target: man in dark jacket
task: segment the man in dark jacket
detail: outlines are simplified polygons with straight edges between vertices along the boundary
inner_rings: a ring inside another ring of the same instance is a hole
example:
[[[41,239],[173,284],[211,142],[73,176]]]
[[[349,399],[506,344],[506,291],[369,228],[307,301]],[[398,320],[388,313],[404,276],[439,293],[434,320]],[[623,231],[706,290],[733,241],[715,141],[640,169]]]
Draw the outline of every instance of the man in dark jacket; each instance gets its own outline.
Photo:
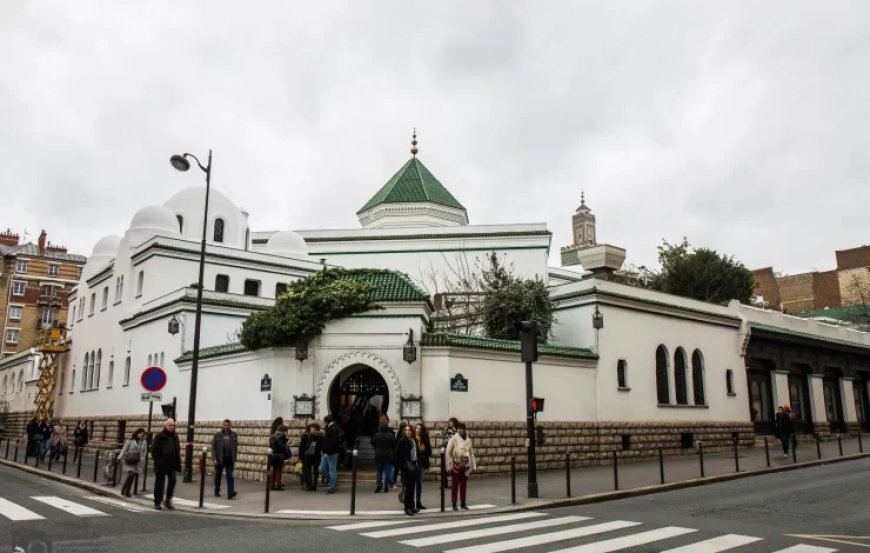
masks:
[[[326,424],[325,434],[322,446],[322,453],[326,459],[326,468],[328,468],[328,488],[327,493],[334,493],[337,485],[338,477],[337,473],[338,457],[341,447],[341,435],[340,428],[331,415],[327,415],[324,420]]]
[[[382,416],[379,428],[375,433],[371,439],[375,452],[375,457],[377,480],[375,493],[388,492],[392,485],[393,462],[395,445],[395,437],[386,419]]]
[[[42,440],[37,440],[37,436],[39,435],[39,423],[35,417],[33,417],[26,427],[27,441],[26,451],[28,456],[35,455],[38,449],[38,442]]]
[[[214,478],[214,489],[216,498],[220,496],[221,478],[222,472],[226,471],[227,491],[227,499],[233,499],[237,494],[234,489],[233,469],[237,457],[238,439],[237,433],[231,430],[232,424],[229,419],[225,419],[222,424],[222,430],[214,435],[212,442],[212,456],[215,467]]]
[[[161,502],[168,509],[174,509],[171,502],[176,482],[176,473],[181,471],[181,456],[179,439],[175,431],[175,421],[170,418],[165,421],[163,429],[154,439],[151,454],[154,461],[155,474],[154,493],[155,509],[161,510]],[[164,485],[166,485],[165,502],[164,499]]]

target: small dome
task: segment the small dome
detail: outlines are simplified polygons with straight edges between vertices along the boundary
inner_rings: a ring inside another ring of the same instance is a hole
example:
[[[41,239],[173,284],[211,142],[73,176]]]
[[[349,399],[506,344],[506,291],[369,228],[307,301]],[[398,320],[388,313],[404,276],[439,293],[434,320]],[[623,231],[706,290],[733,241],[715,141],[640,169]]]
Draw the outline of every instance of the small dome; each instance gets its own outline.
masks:
[[[169,209],[163,206],[154,205],[145,207],[137,211],[132,220],[130,226],[130,230],[158,230],[167,231],[172,234],[178,235],[178,223],[174,213]]]
[[[294,231],[279,231],[272,235],[269,239],[264,249],[265,252],[275,255],[294,257],[303,257],[308,256],[308,250],[307,245],[302,237]]]
[[[115,257],[122,239],[120,236],[112,235],[108,235],[99,240],[95,245],[91,253],[91,257],[103,256],[113,258]]]
[[[215,189],[211,189],[209,193],[207,240],[209,244],[219,244],[223,246],[241,249],[247,249],[248,229],[247,215],[223,193]],[[195,187],[183,190],[177,193],[164,204],[174,215],[181,218],[181,234],[184,239],[200,241],[202,237],[205,187]],[[222,240],[215,240],[215,222],[218,218],[223,222]],[[176,218],[176,229],[179,223]]]

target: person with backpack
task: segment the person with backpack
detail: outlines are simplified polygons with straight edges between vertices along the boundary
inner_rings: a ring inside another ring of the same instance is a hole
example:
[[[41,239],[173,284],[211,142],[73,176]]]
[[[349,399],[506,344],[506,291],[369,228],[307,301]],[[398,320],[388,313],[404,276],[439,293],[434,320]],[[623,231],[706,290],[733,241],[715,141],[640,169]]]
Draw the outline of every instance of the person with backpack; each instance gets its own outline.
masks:
[[[41,440],[39,433],[39,423],[35,417],[33,417],[26,427],[27,442],[26,447],[26,456],[32,456],[38,453],[38,445]]]
[[[269,443],[272,453],[269,457],[269,464],[271,479],[271,489],[274,491],[280,491],[286,488],[282,483],[284,465],[286,461],[290,456],[290,452],[288,442],[288,432],[289,428],[285,425],[281,424],[270,438]]]
[[[322,446],[324,435],[321,430],[320,425],[316,422],[311,422],[306,428],[301,437],[299,449],[299,457],[303,464],[302,472],[303,478],[303,484],[306,491],[316,491],[317,487],[317,475],[316,470],[320,462],[322,451]]]
[[[233,499],[237,494],[234,487],[233,469],[237,458],[238,442],[238,434],[232,430],[232,424],[229,419],[225,419],[222,423],[222,429],[213,436],[212,443],[212,456],[214,467],[214,489],[215,497],[220,497],[221,477],[224,472],[226,473],[227,493],[227,499]]]
[[[126,475],[121,490],[122,496],[131,497],[131,491],[135,480],[141,472],[147,452],[148,445],[145,436],[145,429],[140,427],[136,429],[125,443],[120,452],[118,457],[122,464],[122,469]]]
[[[393,460],[396,440],[392,430],[388,425],[388,420],[385,416],[381,416],[379,428],[371,438],[371,442],[375,452],[376,474],[376,488],[375,493],[388,492],[392,486],[393,466]]]
[[[445,451],[450,439],[456,434],[459,421],[456,417],[451,417],[448,421],[447,426],[442,433],[441,440],[441,448]],[[449,478],[449,474],[448,472],[444,479],[443,485],[445,489],[450,489]]]
[[[322,455],[324,462],[321,467],[327,469],[324,473],[328,473],[328,486],[327,493],[331,494],[335,493],[338,480],[337,468],[338,464],[338,457],[341,450],[341,433],[340,428],[331,415],[327,415],[324,420],[326,427],[322,447]]]

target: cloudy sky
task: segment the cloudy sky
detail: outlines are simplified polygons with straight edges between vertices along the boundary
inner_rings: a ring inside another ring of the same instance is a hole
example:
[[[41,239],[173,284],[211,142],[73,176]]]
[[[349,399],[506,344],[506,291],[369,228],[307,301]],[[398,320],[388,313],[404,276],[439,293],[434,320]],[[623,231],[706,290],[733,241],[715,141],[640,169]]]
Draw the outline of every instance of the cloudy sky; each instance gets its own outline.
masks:
[[[85,255],[104,234],[122,234],[139,206],[164,202],[177,190],[198,184],[199,174],[174,172],[167,159],[174,152],[215,153],[213,185],[250,212],[253,230],[359,227],[355,213],[407,159],[411,129],[417,126],[421,160],[467,208],[472,224],[546,222],[553,233],[552,261],[558,263],[558,247],[570,243],[570,218],[583,190],[598,219],[598,240],[626,247],[631,263],[654,266],[660,239],[689,241],[732,254],[751,268],[771,265],[788,273],[835,267],[833,251],[870,243],[870,3],[862,1],[652,2],[251,2],[77,1],[0,3],[0,226],[35,236],[44,227],[52,240]]]

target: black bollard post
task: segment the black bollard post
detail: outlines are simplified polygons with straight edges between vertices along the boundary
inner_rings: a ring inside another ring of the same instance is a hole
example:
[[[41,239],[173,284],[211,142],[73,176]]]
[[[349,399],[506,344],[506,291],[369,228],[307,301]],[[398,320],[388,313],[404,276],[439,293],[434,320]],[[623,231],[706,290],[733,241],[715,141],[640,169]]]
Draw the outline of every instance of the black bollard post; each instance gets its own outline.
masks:
[[[48,463],[47,465],[47,469],[50,473],[52,470],[54,456],[54,452],[50,449],[48,453],[49,457]]]
[[[771,466],[770,461],[770,456],[768,438],[764,436],[764,442],[766,461],[766,465],[768,468]]]
[[[139,491],[139,477],[138,473],[134,473],[134,488],[133,495],[138,495]]]
[[[356,501],[357,476],[358,460],[358,449],[353,449],[352,466],[351,496],[350,515],[355,515]]]
[[[17,462],[17,458],[19,447],[19,443],[20,442],[16,441],[16,445],[14,451],[14,458],[13,460],[16,464]]]
[[[859,451],[860,453],[864,453],[863,447],[862,436],[860,429],[859,429],[857,433],[859,447]]]
[[[511,481],[511,504],[514,505],[516,504],[516,456],[512,455],[510,459]]]
[[[97,449],[95,455],[95,461],[93,473],[93,482],[95,483],[97,482],[97,478],[99,463],[100,451],[101,450]]]
[[[120,461],[117,454],[109,453],[112,464],[112,468],[111,485],[114,488],[117,484],[117,480],[118,472]]]
[[[816,433],[815,436],[816,445],[817,453],[817,458],[821,460],[820,440],[820,434]]]
[[[735,472],[740,472],[739,462],[738,449],[738,439],[734,437],[733,442],[734,455],[735,467]]]
[[[797,463],[796,451],[797,447],[795,446],[797,445],[796,436],[795,438],[791,445],[792,445],[792,455],[793,463]]]
[[[203,447],[200,460],[200,480],[199,499],[199,503],[198,508],[202,509],[204,505],[204,494],[206,474],[206,462],[207,448]]]
[[[269,513],[270,503],[270,493],[272,485],[271,478],[271,471],[269,465],[269,459],[272,452],[271,447],[267,451],[267,461],[266,466],[267,474],[266,483],[265,506],[265,513]]]
[[[84,456],[84,451],[83,447],[76,450],[78,451],[77,464],[77,471],[76,476],[79,480],[81,477],[81,472],[83,456]]]
[[[843,457],[843,450],[841,434],[838,433],[837,436],[838,446],[839,452],[839,456]]]
[[[571,481],[570,462],[570,458],[571,454],[568,450],[565,455],[566,463],[565,461],[566,473],[566,495],[569,499],[571,496]]]
[[[613,450],[613,464],[614,486],[614,490],[619,490],[618,467],[617,452]]]
[[[41,455],[41,451],[40,453],[41,446],[37,446],[37,450],[35,456],[35,465],[34,465],[37,469],[39,466],[40,459]]]
[[[700,471],[700,475],[703,479],[705,476],[704,457],[703,442],[699,442],[699,449]]]
[[[447,479],[446,472],[446,449],[442,447],[440,453],[440,474],[441,478],[440,493],[440,502],[441,512],[445,512],[445,491]]]
[[[68,449],[64,450],[63,454],[62,473],[64,475],[66,475],[67,465],[67,455]]]
[[[5,456],[5,459],[9,460],[8,459],[9,451],[11,440],[7,440]],[[860,437],[860,432],[859,435]]]
[[[23,464],[27,465],[28,459],[30,453],[31,447],[28,442],[25,448],[25,452]],[[16,447],[18,444],[18,442],[16,442]],[[17,463],[17,458],[15,460]]]
[[[661,447],[659,450],[659,460],[660,476],[660,480],[661,484],[664,484],[665,482],[664,461],[663,460],[663,450]]]

